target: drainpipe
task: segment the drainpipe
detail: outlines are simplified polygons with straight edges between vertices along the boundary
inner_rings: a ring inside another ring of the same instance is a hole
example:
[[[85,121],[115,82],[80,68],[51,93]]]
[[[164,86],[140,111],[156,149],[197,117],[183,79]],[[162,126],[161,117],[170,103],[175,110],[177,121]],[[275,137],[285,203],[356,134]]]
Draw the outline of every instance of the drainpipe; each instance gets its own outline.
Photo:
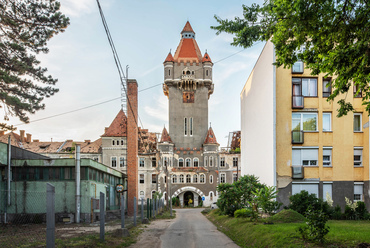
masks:
[[[76,223],[80,223],[80,219],[81,203],[81,198],[80,181],[81,183],[80,176],[80,145],[76,144],[75,154],[76,166],[75,171],[76,189],[76,214],[75,219]]]
[[[7,223],[7,207],[10,206],[11,200],[10,186],[10,182],[11,178],[10,179],[11,171],[11,138],[9,134],[8,141],[8,167],[7,184],[7,203],[5,203],[4,210],[4,223]]]

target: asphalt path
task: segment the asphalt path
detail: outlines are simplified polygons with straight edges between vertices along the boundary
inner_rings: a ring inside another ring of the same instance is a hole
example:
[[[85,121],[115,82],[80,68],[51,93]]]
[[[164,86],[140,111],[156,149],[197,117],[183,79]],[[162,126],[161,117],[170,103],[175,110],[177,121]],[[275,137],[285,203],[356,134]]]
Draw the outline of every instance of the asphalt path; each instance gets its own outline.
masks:
[[[196,208],[191,208],[189,209],[176,209],[176,218],[172,224],[165,229],[164,233],[160,237],[161,248],[205,248],[209,247],[214,248],[220,247],[225,248],[233,248],[240,247],[233,242],[233,241],[220,231],[200,212],[204,209]]]

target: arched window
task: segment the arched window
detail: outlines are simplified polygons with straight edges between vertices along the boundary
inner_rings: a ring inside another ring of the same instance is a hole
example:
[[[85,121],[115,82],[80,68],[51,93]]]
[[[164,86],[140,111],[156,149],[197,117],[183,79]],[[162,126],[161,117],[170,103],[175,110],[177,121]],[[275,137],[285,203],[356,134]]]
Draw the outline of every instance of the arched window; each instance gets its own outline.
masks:
[[[121,145],[125,144],[124,143],[123,139],[122,141],[121,139]]]
[[[210,199],[212,202],[213,198],[213,194],[214,193],[210,192]]]
[[[207,167],[208,165],[208,159],[207,155],[204,159],[204,166]]]
[[[171,75],[171,71],[169,70],[168,69],[169,77]]]
[[[173,175],[172,178],[172,183],[177,183],[177,175]]]
[[[168,166],[168,162],[166,157],[164,157],[164,166],[167,167]]]
[[[209,166],[212,167],[213,167],[213,158],[211,155],[209,158]]]
[[[115,143],[115,140],[112,140],[112,144],[114,147]]]
[[[198,183],[198,175],[194,174],[196,175],[193,175],[193,183]]]
[[[156,191],[152,191],[152,199],[154,199],[154,194],[155,196]]]
[[[191,165],[191,159],[190,158],[186,158],[186,167],[190,167]]]
[[[205,183],[205,176],[206,175],[202,174],[200,176],[200,183]]]
[[[206,76],[208,76],[208,70],[206,70]]]
[[[184,159],[183,158],[179,158],[178,162],[178,166],[181,167],[185,166],[184,165]]]
[[[180,175],[179,179],[179,183],[184,183],[184,175]]]
[[[188,175],[186,175],[186,183],[191,183],[191,177],[188,173]]]
[[[145,197],[144,192],[145,191],[140,191],[140,198],[144,198]]]
[[[198,158],[194,158],[193,161],[193,165],[194,167],[198,167],[199,165],[199,159]]]
[[[210,180],[210,184],[213,184],[213,175],[210,175],[210,179],[208,180]]]

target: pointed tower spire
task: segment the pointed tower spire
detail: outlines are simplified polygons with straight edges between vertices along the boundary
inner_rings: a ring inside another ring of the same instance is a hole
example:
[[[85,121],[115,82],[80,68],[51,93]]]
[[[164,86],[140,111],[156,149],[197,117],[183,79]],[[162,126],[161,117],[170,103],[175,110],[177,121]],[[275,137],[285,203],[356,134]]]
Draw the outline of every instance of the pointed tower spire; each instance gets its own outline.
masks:
[[[167,142],[172,143],[172,141],[165,127],[164,128],[162,132],[161,139],[160,143]]]
[[[208,130],[204,143],[205,144],[218,144],[217,141],[217,140],[213,131],[213,130],[211,126]]]

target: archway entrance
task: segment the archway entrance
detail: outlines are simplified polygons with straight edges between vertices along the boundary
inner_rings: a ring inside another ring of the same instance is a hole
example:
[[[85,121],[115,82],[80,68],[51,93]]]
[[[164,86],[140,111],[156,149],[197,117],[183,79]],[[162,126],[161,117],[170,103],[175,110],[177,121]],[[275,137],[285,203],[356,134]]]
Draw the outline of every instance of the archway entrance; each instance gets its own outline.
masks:
[[[184,205],[186,206],[190,206],[191,203],[191,206],[194,206],[194,197],[193,192],[189,191],[188,191],[184,193]],[[191,200],[190,202],[189,204],[189,200]]]

